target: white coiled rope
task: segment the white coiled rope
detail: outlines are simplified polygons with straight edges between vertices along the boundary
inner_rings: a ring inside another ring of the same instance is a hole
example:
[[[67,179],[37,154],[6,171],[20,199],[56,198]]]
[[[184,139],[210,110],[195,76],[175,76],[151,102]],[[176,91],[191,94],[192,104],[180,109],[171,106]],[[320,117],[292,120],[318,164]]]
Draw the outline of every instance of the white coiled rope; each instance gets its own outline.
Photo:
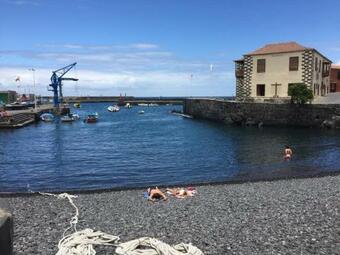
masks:
[[[153,238],[148,237],[144,237],[123,243],[120,243],[120,237],[112,235],[99,231],[95,231],[88,228],[77,232],[76,226],[79,218],[79,211],[72,199],[78,197],[67,193],[62,193],[58,195],[49,193],[38,192],[42,195],[52,196],[61,199],[68,199],[69,203],[75,208],[75,215],[71,218],[69,227],[63,232],[63,237],[58,244],[58,251],[56,255],[95,255],[94,245],[104,245],[117,246],[114,254],[121,255],[204,255],[201,250],[191,244],[186,244],[182,243],[172,246]],[[72,227],[74,231],[73,234],[65,235]]]

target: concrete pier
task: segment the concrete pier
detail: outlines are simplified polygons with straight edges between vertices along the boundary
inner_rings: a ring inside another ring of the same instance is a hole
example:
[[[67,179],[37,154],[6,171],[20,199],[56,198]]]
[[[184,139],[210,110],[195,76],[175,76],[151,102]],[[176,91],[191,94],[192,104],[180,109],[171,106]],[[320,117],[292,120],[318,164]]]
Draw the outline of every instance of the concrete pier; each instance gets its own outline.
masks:
[[[55,109],[52,104],[48,104],[44,105],[39,105],[36,109],[32,108],[20,110],[7,110],[6,113],[7,116],[0,118],[0,128],[20,128],[35,122],[35,121],[39,121],[39,116],[43,113],[54,112],[55,114]],[[70,109],[68,105],[67,105],[60,107],[60,112],[56,114],[66,114],[70,112]]]

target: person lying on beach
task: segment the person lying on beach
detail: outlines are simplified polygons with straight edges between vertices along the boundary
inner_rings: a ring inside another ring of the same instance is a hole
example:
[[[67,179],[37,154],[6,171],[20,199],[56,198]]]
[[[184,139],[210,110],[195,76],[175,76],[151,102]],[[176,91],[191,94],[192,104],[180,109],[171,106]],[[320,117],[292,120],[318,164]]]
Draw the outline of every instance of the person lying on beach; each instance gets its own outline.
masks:
[[[192,188],[186,188],[188,189],[182,188],[171,188],[173,189],[167,188],[166,190],[168,194],[170,194],[177,198],[182,198],[194,196],[196,192],[196,190]]]
[[[157,201],[155,200],[161,199],[165,201],[168,199],[164,193],[157,187],[153,188],[155,189],[148,188],[147,192],[148,194],[148,200],[153,201]]]
[[[288,146],[287,145],[284,152],[285,154],[284,159],[286,160],[290,160],[292,156],[292,151],[290,147]]]

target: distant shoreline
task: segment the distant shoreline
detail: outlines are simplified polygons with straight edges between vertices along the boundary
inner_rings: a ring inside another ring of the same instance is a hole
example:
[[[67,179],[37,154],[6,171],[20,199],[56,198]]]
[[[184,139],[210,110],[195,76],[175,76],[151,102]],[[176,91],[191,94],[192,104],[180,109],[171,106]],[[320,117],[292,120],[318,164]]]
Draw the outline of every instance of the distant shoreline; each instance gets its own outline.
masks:
[[[79,96],[81,97],[73,96],[68,96],[63,98],[64,102],[67,103],[74,103],[78,102],[83,103],[108,102],[123,102],[135,104],[142,103],[148,103],[169,104],[167,103],[176,104],[183,104],[184,100],[187,98],[192,98],[190,97],[145,97],[123,96]],[[230,97],[226,96],[227,97],[194,97],[197,98],[212,98],[216,99],[217,98],[230,100],[234,99],[234,97]],[[53,100],[53,96],[42,96],[41,99],[45,101],[49,100]]]

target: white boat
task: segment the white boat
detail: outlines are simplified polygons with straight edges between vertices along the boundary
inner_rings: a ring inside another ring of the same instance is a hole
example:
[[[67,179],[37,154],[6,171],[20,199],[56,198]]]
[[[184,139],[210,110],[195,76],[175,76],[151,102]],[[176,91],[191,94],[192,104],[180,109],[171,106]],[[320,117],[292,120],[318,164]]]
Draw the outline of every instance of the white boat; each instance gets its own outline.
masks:
[[[151,103],[147,106],[158,106],[160,105],[153,103]]]
[[[74,113],[73,112],[72,116],[74,120],[79,120],[80,118],[80,116],[78,114]]]
[[[186,114],[183,113],[179,111],[173,110],[170,112],[175,115],[180,116],[184,118],[186,118],[193,119],[193,116]]]
[[[138,104],[138,106],[147,106],[149,105],[145,103],[142,103]]]
[[[60,118],[61,122],[73,122],[75,120],[72,115],[73,114],[70,114],[63,116]]]
[[[130,103],[126,103],[125,107],[128,108],[132,108],[131,104]]]
[[[47,122],[53,122],[54,120],[54,115],[50,113],[45,113],[41,115],[40,118],[42,121]]]
[[[120,110],[120,108],[116,105],[112,106],[109,106],[107,109],[108,111],[113,112],[119,112]]]
[[[142,110],[137,113],[141,114],[144,114],[145,112],[146,111]]]

